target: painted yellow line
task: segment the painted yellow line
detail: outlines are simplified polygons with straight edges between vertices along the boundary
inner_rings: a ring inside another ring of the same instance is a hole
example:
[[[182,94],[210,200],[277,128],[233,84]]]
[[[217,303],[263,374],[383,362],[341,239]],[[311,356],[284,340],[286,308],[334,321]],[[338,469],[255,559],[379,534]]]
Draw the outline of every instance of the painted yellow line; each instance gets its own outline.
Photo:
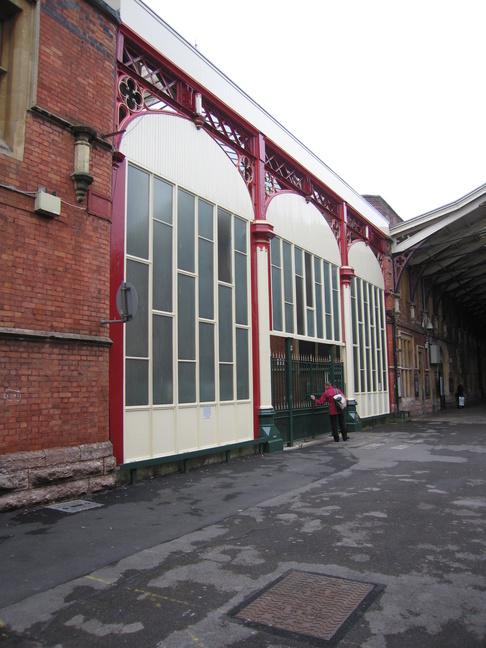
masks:
[[[95,577],[90,575],[86,575],[85,578],[98,582],[112,586],[113,586],[117,583],[113,582],[107,581],[103,579]]]
[[[205,644],[194,635],[188,630],[185,630],[186,634],[194,641],[194,643],[203,648],[205,648]]]
[[[171,602],[182,604],[188,606],[196,607],[198,606],[186,601],[176,599],[166,596],[152,592],[140,589],[133,590],[137,593],[145,594],[151,598],[158,599]],[[126,589],[131,589],[130,587]]]
[[[193,602],[190,602],[173,598],[153,592],[141,589],[133,589],[134,593],[143,594],[153,599],[159,599],[165,601],[176,603],[188,606],[197,608],[199,606]],[[116,585],[116,582],[112,582],[99,578],[90,575],[86,575],[85,578],[99,582],[107,585],[114,586]],[[124,589],[133,590],[129,586]],[[0,627],[2,627],[2,624],[0,620]]]

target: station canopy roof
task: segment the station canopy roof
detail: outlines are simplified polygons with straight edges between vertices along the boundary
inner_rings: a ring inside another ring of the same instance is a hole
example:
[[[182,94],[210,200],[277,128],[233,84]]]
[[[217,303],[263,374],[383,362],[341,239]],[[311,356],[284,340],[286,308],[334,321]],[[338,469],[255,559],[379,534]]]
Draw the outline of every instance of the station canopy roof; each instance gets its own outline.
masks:
[[[486,325],[486,183],[458,200],[452,203],[410,220],[405,221],[390,228],[390,234],[393,239],[392,253],[397,267],[406,266],[415,270],[420,277],[428,282],[439,296],[446,294],[461,307],[464,313],[473,317],[479,323]]]

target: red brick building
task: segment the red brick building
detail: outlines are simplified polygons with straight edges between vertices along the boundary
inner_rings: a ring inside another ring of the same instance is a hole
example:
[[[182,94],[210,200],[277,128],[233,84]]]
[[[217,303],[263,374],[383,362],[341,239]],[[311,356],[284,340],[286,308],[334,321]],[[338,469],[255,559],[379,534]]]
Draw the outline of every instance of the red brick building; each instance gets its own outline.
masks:
[[[113,483],[114,462],[109,435],[108,400],[108,364],[110,341],[99,321],[109,313],[109,301],[112,146],[108,134],[112,131],[117,14],[103,2],[79,0],[65,4],[51,0],[5,0],[0,7],[3,40],[0,82],[0,229],[2,292],[0,312],[0,509],[97,490]]]
[[[484,279],[484,246],[486,206],[486,184],[451,203],[404,222],[380,196],[366,196],[367,200],[389,220],[391,236],[385,273],[389,378],[390,386],[390,410],[395,413],[418,416],[448,407],[456,407],[458,391],[460,385],[468,403],[484,397],[484,386],[486,382],[484,327],[486,316],[486,305]]]

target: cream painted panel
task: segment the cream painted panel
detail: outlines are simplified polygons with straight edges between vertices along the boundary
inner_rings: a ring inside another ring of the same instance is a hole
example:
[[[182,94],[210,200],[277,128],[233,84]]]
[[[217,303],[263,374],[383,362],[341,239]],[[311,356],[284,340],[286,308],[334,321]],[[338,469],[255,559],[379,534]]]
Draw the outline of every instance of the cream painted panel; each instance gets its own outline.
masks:
[[[372,415],[373,409],[371,406],[371,394],[364,394],[366,395],[360,394],[362,395],[356,395],[355,399],[357,403],[357,411],[360,417],[365,419],[370,417]]]
[[[236,442],[235,433],[236,435],[236,427],[235,404],[229,404],[227,405],[221,405],[219,409],[219,418],[218,422],[219,428],[219,436],[220,444],[226,444]]]
[[[355,273],[358,277],[379,288],[384,289],[384,280],[381,268],[374,254],[369,247],[364,243],[360,242],[352,245],[348,254],[348,264],[354,269]]]
[[[124,440],[124,461],[128,462],[147,458],[152,456],[151,433],[151,412],[147,410],[141,411],[127,411],[125,415]]]
[[[146,114],[131,121],[122,141],[121,150],[129,160],[195,193],[200,196],[250,220],[254,218],[250,195],[246,186],[235,166],[217,143],[203,130],[198,131],[193,123],[185,119],[172,115]]]
[[[253,410],[251,404],[241,404],[237,405],[236,418],[236,427],[237,441],[251,440],[254,436],[253,431],[254,426],[253,421]]]
[[[195,450],[197,450],[199,446],[198,439],[198,419],[197,421],[198,408],[194,407],[189,407],[187,408],[179,408],[177,411],[177,449],[179,453]]]
[[[218,445],[218,408],[214,406],[200,406],[199,411],[199,447],[202,448],[213,447]]]
[[[152,414],[152,425],[153,429],[152,438],[153,452],[154,456],[168,455],[177,452],[174,423],[175,419],[175,413],[173,408],[170,409],[154,410]]]
[[[389,396],[388,392],[381,392],[370,394],[359,394],[354,397],[357,403],[357,411],[360,417],[364,419],[389,413]]]
[[[292,242],[297,246],[337,266],[341,266],[341,259],[338,244],[328,224],[314,205],[306,202],[304,198],[292,193],[285,193],[275,196],[271,201],[267,210],[266,219],[274,225],[275,234],[280,237]]]

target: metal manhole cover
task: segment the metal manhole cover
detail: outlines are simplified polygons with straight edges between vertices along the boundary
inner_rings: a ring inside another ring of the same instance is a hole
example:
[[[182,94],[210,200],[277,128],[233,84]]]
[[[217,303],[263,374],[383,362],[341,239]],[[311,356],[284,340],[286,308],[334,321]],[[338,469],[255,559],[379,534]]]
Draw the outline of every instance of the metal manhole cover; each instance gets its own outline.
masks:
[[[340,640],[344,634],[384,588],[376,584],[354,581],[313,573],[292,570],[273,583],[264,590],[243,603],[230,613],[232,617],[248,625],[269,631],[276,634],[298,638],[304,637],[310,641],[329,646]]]
[[[63,502],[56,504],[50,505],[45,508],[47,508],[59,511],[66,513],[76,513],[94,508],[101,507],[102,505],[94,502],[83,500],[75,500],[73,501]]]

